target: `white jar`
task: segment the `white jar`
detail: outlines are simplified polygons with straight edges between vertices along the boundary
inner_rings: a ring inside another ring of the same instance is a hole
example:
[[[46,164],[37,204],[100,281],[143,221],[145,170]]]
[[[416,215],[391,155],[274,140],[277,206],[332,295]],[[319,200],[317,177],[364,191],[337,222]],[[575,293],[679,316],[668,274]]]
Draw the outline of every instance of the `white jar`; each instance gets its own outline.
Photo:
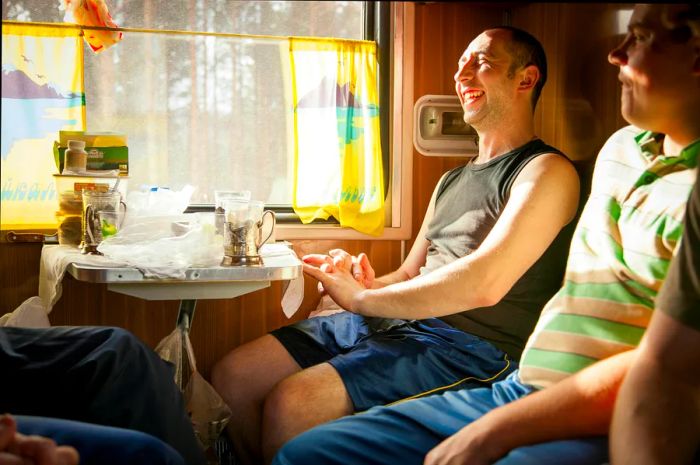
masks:
[[[62,174],[76,174],[85,172],[87,164],[87,153],[84,149],[86,144],[84,141],[72,140],[68,140],[68,148],[65,152],[64,157],[64,169]]]

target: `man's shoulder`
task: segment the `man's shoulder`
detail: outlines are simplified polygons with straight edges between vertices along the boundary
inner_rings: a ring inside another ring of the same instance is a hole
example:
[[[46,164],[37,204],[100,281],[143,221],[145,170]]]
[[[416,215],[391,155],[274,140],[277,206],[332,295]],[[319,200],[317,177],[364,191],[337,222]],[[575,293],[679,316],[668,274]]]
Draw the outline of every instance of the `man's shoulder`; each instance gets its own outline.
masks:
[[[544,166],[548,167],[555,166],[564,166],[569,165],[573,166],[571,159],[568,155],[558,148],[547,143],[540,138],[531,142],[531,147],[520,154],[519,161],[515,162],[519,167],[516,169],[519,171],[527,167],[531,169],[536,166]]]
[[[465,169],[466,165],[461,165],[444,173],[439,180],[436,187],[438,198],[447,188]]]
[[[552,145],[541,139],[536,139],[538,140],[533,141],[535,147],[534,154],[554,154],[562,156],[568,159],[571,159],[567,154],[560,149]]]
[[[598,159],[617,158],[630,153],[630,151],[637,152],[640,150],[636,138],[645,131],[632,125],[628,125],[617,130],[609,137],[601,149]]]
[[[536,166],[548,167],[557,166],[561,166],[565,167],[569,166],[573,168],[573,164],[570,157],[560,149],[547,143],[541,139],[537,139],[531,143],[533,148],[523,152],[519,164],[521,169],[527,167],[530,169]]]
[[[628,143],[632,143],[636,145],[636,138],[641,134],[645,132],[644,130],[632,125],[627,125],[617,130],[608,138],[608,142],[612,141]]]

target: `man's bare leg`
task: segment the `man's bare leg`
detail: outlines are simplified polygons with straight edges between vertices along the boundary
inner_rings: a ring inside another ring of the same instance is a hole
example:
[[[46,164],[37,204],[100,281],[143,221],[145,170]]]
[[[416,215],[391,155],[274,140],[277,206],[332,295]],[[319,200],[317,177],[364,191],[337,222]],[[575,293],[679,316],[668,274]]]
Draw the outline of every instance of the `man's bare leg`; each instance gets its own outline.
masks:
[[[233,412],[227,430],[233,442],[237,458],[244,465],[257,465],[262,462],[260,435],[263,403],[266,396],[279,381],[301,370],[299,366],[279,341],[271,335],[267,335],[236,348],[219,361],[212,370],[212,384]]]
[[[354,407],[343,382],[336,370],[329,363],[323,363],[294,374],[283,380],[270,392],[264,403],[262,429],[262,446],[265,463],[271,463],[277,451],[289,440],[301,433],[315,426],[353,413]]]

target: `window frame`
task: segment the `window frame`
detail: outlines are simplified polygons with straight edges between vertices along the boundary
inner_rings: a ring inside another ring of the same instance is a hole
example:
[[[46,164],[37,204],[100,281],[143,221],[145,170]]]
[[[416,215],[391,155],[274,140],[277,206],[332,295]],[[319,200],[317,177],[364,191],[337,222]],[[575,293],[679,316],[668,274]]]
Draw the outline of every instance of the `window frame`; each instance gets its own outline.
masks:
[[[376,40],[378,44],[378,59],[380,63],[380,118],[385,188],[386,221],[384,233],[377,238],[339,225],[334,218],[303,225],[290,205],[267,205],[268,209],[275,211],[279,223],[276,228],[275,239],[409,239],[411,235],[411,210],[410,206],[413,150],[412,142],[413,72],[414,5],[405,2],[367,1],[365,5],[364,38],[368,40]],[[213,204],[191,204],[185,212],[205,212],[214,210]],[[24,232],[53,232],[28,227]]]

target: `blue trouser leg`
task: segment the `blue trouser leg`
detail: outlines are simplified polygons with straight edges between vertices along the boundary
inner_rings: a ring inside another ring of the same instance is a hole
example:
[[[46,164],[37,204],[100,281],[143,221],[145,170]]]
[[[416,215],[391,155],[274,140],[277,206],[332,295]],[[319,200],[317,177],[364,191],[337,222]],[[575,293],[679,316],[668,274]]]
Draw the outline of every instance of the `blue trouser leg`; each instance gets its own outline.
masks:
[[[455,391],[405,402],[391,407],[377,407],[363,413],[325,424],[306,432],[287,443],[276,456],[273,465],[305,464],[326,465],[336,464],[341,465],[422,465],[427,452],[451,435],[491,410],[529,394],[533,390],[517,382],[516,373],[488,388]],[[502,465],[508,465],[528,463],[553,464],[567,463],[600,465],[602,457],[607,457],[607,443],[596,438],[583,440],[563,441],[517,449],[502,460]],[[561,457],[578,457],[575,462],[569,462]]]
[[[182,395],[173,381],[172,366],[164,362],[149,348],[129,332],[119,328],[95,327],[53,327],[44,329],[0,328],[0,362],[4,379],[0,384],[0,411],[21,415],[29,415],[67,419],[108,426],[137,430],[154,436],[173,446],[183,457],[188,464],[203,464],[205,460],[185,410]]]
[[[502,459],[497,461],[495,465],[600,465],[608,463],[608,436],[555,441],[516,448]]]
[[[97,425],[67,420],[19,415],[15,416],[18,432],[27,435],[37,435],[51,438],[59,445],[69,445],[76,448],[79,452],[81,465],[185,465],[184,460],[174,449],[162,441],[150,435],[136,431]]]

